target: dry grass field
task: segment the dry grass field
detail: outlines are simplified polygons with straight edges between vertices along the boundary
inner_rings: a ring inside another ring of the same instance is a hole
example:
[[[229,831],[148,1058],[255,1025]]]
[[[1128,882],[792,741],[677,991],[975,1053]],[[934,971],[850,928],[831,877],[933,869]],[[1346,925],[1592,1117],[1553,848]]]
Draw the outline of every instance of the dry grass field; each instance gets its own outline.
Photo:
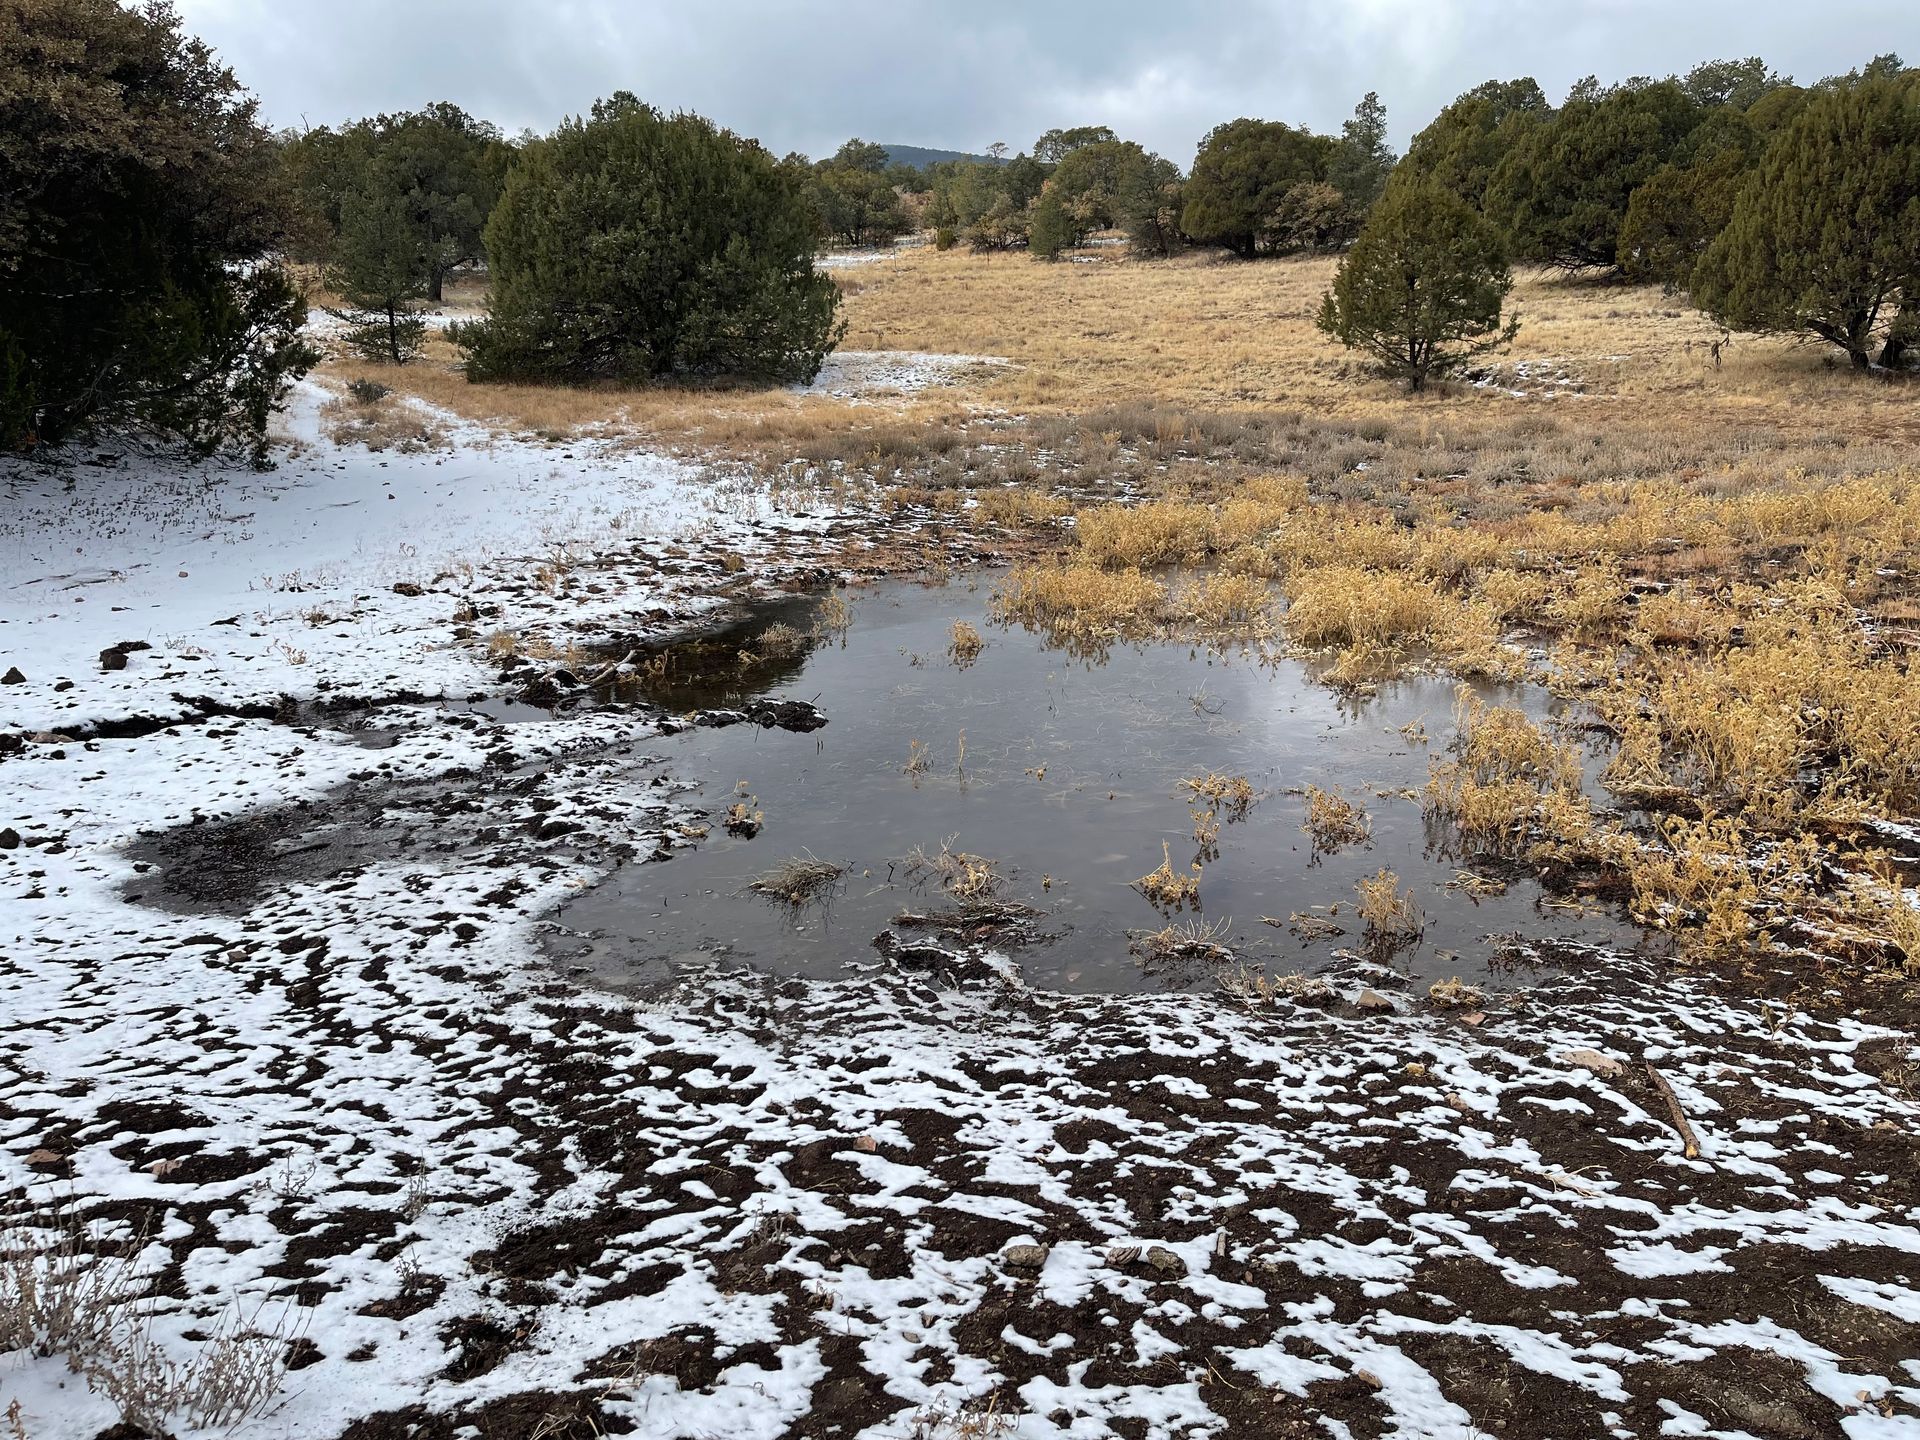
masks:
[[[1519,339],[1485,371],[1416,397],[1366,374],[1311,324],[1333,262],[1129,261],[1097,251],[1065,264],[924,250],[842,272],[848,349],[997,357],[1008,362],[914,392],[847,395],[682,387],[604,393],[466,384],[444,339],[404,371],[335,362],[325,376],[365,375],[480,421],[557,438],[587,431],[861,488],[907,513],[939,512],[1050,553],[1017,569],[1002,587],[1001,612],[1084,651],[1155,632],[1291,645],[1325,655],[1329,683],[1364,691],[1415,665],[1551,684],[1604,740],[1615,808],[1584,799],[1564,743],[1512,713],[1462,708],[1454,750],[1437,762],[1427,801],[1434,826],[1463,852],[1581,877],[1696,954],[1751,966],[1786,952],[1808,962],[1790,983],[1802,992],[1920,973],[1920,917],[1885,838],[1920,809],[1920,450],[1920,411],[1910,387],[1863,380],[1810,346],[1720,332],[1673,296],[1531,271],[1516,285]],[[482,303],[471,287],[452,296],[456,308]]]

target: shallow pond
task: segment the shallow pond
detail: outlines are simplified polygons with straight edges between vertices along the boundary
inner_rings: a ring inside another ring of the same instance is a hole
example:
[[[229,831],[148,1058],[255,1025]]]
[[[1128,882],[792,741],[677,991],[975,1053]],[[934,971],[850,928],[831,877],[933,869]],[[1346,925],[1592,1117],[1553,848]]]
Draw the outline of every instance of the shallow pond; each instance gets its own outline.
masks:
[[[1478,869],[1505,890],[1467,883],[1467,865],[1432,845],[1417,794],[1453,734],[1454,683],[1415,677],[1358,702],[1319,685],[1298,661],[1164,644],[1116,648],[1102,660],[1076,659],[1027,630],[989,620],[989,578],[938,587],[901,583],[766,604],[732,627],[641,658],[648,672],[622,685],[627,696],[683,711],[733,706],[764,696],[815,702],[830,722],[809,734],[742,724],[650,740],[667,775],[701,782],[690,801],[708,811],[706,838],[659,863],[630,865],[560,912],[555,957],[610,985],[646,985],[714,964],[743,963],[778,973],[823,976],[876,959],[875,942],[995,951],[1008,955],[1031,985],[1100,991],[1213,986],[1226,962],[1143,956],[1142,937],[1182,920],[1210,927],[1207,938],[1270,975],[1315,970],[1362,948],[1355,884],[1387,867],[1413,896],[1425,928],[1389,961],[1417,979],[1498,977],[1518,958],[1634,944],[1639,933],[1606,910],[1548,895],[1534,879]],[[1371,838],[1322,855],[1304,830],[1307,785],[1338,793],[1364,808]],[[996,915],[965,911],[938,874],[910,861],[946,847],[994,862]],[[749,891],[754,880],[794,856],[844,867],[845,874],[809,903],[792,906]],[[1197,908],[1159,909],[1133,883],[1167,858],[1181,875],[1199,865]],[[1181,782],[1205,774],[1246,777],[1258,798],[1243,812],[1194,797]],[[1489,687],[1485,698],[1545,716],[1551,701],[1538,689]],[[955,621],[974,626],[986,643],[970,664],[949,650]],[[852,623],[811,644],[793,645],[844,600]],[[729,834],[724,815],[735,804],[762,820],[756,834]],[[1196,843],[1196,821],[1219,824],[1211,847]],[[1006,906],[1036,911],[1025,924],[1004,925]]]

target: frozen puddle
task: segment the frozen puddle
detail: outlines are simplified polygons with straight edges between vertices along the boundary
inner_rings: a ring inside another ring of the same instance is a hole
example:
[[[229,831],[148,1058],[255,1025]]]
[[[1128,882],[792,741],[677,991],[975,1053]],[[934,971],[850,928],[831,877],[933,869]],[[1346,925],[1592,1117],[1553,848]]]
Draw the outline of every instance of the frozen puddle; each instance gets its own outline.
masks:
[[[910,394],[938,387],[957,386],[976,376],[1006,367],[1011,363],[1002,357],[899,351],[854,351],[841,349],[829,356],[812,383],[793,387],[797,393],[827,395],[842,399],[894,394]]]
[[[658,775],[700,786],[682,800],[702,811],[705,836],[662,863],[630,865],[561,911],[553,953],[605,985],[648,985],[730,962],[807,977],[832,977],[883,952],[939,970],[939,950],[1004,955],[1029,984],[1066,991],[1212,988],[1226,971],[1248,964],[1274,976],[1352,963],[1357,950],[1413,979],[1496,979],[1517,961],[1635,943],[1639,934],[1602,909],[1547,896],[1533,878],[1468,865],[1431,844],[1418,794],[1452,730],[1453,684],[1415,678],[1357,706],[1316,683],[1299,663],[1161,644],[1118,649],[1102,664],[1073,658],[1021,628],[992,624],[987,582],[931,588],[900,582],[848,593],[854,620],[844,632],[822,632],[824,598],[797,598],[764,606],[730,629],[645,656],[624,694],[674,713],[708,712],[771,697],[815,703],[829,723],[805,734],[741,723],[651,740]],[[1387,953],[1367,944],[1355,910],[1356,882],[1390,868],[1417,903],[1425,928]],[[1320,854],[1303,828],[1310,785],[1363,806],[1371,838]],[[748,887],[796,856],[843,871],[802,905],[769,900]],[[1134,884],[1169,858],[1175,873],[1199,876],[1196,906],[1156,907]],[[1208,958],[1143,954],[1147,936],[1175,923],[1204,927]],[[1246,807],[1196,796],[1182,781],[1208,775],[1245,778],[1256,798]],[[986,882],[914,863],[943,849],[993,862]],[[987,643],[970,664],[950,652],[954,622],[973,626]],[[1546,713],[1541,691],[1487,690],[1487,700]],[[1218,825],[1211,846],[1195,834]]]

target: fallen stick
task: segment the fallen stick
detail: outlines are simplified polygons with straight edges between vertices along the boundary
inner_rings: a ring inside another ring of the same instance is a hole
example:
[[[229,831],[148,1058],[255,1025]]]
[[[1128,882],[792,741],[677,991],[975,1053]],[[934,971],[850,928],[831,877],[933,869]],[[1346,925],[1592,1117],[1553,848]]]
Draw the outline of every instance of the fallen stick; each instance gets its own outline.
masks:
[[[1701,1153],[1697,1137],[1682,1108],[1677,1095],[1669,1083],[1651,1063],[1647,1061],[1646,1069],[1650,1079],[1667,1104],[1673,1124],[1684,1142],[1684,1157],[1690,1159],[1699,1158]]]
[[[607,666],[585,682],[589,685],[597,684],[620,669],[632,660],[635,652],[630,648],[621,659]]]

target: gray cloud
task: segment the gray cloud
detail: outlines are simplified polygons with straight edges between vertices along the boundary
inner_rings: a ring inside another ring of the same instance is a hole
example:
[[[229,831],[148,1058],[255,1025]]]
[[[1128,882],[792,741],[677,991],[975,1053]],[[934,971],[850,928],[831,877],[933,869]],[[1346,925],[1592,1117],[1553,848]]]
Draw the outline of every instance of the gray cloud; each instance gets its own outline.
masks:
[[[545,128],[622,87],[663,108],[696,110],[781,152],[828,153],[847,137],[978,150],[999,139],[1021,150],[1049,126],[1104,122],[1185,165],[1208,127],[1247,114],[1335,130],[1363,92],[1376,89],[1387,104],[1399,145],[1459,91],[1488,78],[1533,74],[1555,98],[1576,78],[1681,72],[1700,59],[1756,54],[1803,81],[1851,68],[1888,49],[1920,60],[1920,6],[1909,0],[1568,0],[1360,0],[1309,6],[1278,0],[1206,8],[1112,0],[1072,6],[987,0],[964,4],[852,3],[834,7],[739,0],[557,0],[182,0],[181,13],[259,95],[274,125],[322,124],[447,98],[511,131]]]

